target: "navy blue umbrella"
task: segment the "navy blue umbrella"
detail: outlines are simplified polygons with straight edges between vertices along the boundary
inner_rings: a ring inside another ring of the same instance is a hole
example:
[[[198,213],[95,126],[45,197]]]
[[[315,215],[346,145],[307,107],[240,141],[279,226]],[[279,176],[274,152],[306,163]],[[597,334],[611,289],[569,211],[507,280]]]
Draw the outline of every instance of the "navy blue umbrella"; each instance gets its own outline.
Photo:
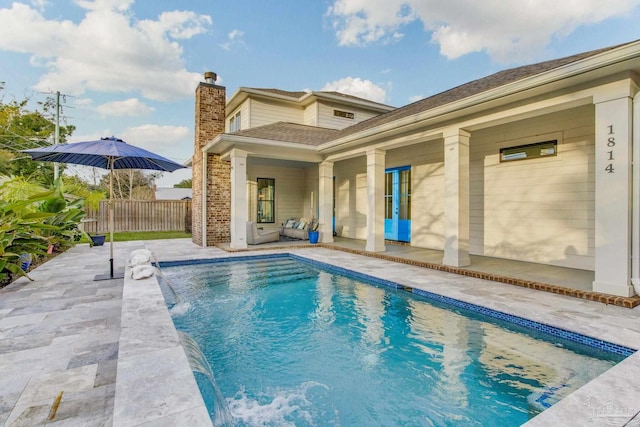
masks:
[[[102,168],[110,171],[109,225],[110,239],[110,276],[98,275],[95,280],[117,278],[114,276],[113,259],[113,169],[146,169],[172,172],[185,166],[141,148],[130,145],[120,139],[113,137],[106,137],[99,140],[67,144],[60,144],[22,151],[31,156],[32,160],[75,164]]]

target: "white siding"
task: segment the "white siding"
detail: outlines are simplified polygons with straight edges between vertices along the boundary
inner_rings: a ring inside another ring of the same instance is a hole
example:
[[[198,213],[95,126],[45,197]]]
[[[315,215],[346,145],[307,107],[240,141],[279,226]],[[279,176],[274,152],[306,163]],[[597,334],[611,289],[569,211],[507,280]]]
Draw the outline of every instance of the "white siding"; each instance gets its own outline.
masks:
[[[411,197],[411,245],[414,246],[440,250],[444,249],[444,147],[442,139],[400,149],[388,151],[385,160],[387,168],[411,165],[412,192]]]
[[[261,101],[251,99],[251,112],[250,123],[251,127],[256,127],[270,124],[278,122],[288,122],[292,123],[303,124],[303,109],[282,104]]]
[[[373,113],[367,110],[350,107],[338,104],[334,104],[318,103],[319,113],[317,126],[327,128],[338,129],[342,129],[373,117],[380,113]],[[342,111],[351,112],[355,115],[354,119],[350,119],[334,116],[334,110],[338,110]]]
[[[340,231],[341,236],[350,238],[361,239],[366,239],[366,214],[367,210],[366,171],[366,158],[364,156],[335,163],[334,166],[336,196],[336,230]]]
[[[235,118],[235,117],[239,111],[241,115],[241,130],[249,128],[250,118],[250,104],[249,100],[246,100],[230,114],[227,115],[225,126],[225,132],[230,133],[230,122],[231,118]]]
[[[411,245],[442,250],[444,246],[444,222],[443,207],[444,171],[443,167],[444,151],[442,141],[433,141],[428,143],[414,145],[406,148],[388,151],[385,160],[385,167],[390,168],[410,165],[412,180],[412,228]],[[342,227],[341,235],[348,238],[366,239],[366,229],[367,196],[366,187],[366,156],[336,163],[334,167],[336,178],[336,229]]]
[[[314,102],[306,107],[304,111],[304,124],[310,126],[318,126],[318,122],[319,112],[318,103]]]
[[[276,222],[273,224],[262,224],[261,226],[265,228],[274,228],[279,226],[285,222],[288,218],[294,217],[298,218],[303,217],[308,217],[310,213],[310,189],[312,184],[308,184],[313,178],[313,174],[309,169],[299,168],[278,167],[265,165],[253,165],[248,168],[248,175],[249,187],[253,188],[252,182],[256,182],[258,178],[271,178],[275,179],[275,200]],[[257,195],[257,191],[250,191],[249,196],[250,215],[254,215],[249,220],[256,220],[257,214],[257,208],[255,208]],[[318,194],[316,189],[313,194]]]
[[[318,185],[319,175],[318,166],[305,169],[305,196],[303,213],[304,213],[303,217],[309,218],[318,218]]]
[[[470,252],[474,254],[592,270],[594,266],[594,211],[595,207],[594,184],[594,114],[593,105],[475,132],[471,135],[471,166],[470,173],[471,185]],[[559,136],[557,157],[545,158],[499,163],[499,148],[545,141],[550,136]]]

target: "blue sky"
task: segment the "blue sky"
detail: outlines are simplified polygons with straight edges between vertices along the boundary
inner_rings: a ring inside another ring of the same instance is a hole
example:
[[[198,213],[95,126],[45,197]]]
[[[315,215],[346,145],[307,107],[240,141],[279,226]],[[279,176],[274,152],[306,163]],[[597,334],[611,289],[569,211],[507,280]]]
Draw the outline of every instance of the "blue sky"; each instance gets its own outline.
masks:
[[[113,135],[182,163],[189,159],[193,152],[194,90],[204,71],[215,71],[230,97],[240,86],[277,88],[287,90],[337,90],[398,107],[503,69],[640,39],[640,0],[529,0],[337,0],[309,1],[296,0],[266,1],[237,0],[230,2],[207,0],[174,1],[92,0],[0,0],[0,81],[4,82],[3,100],[31,98],[34,102],[46,98],[46,92],[63,92],[63,119],[77,128],[71,142]],[[170,186],[191,175],[189,170],[164,175],[157,185]]]

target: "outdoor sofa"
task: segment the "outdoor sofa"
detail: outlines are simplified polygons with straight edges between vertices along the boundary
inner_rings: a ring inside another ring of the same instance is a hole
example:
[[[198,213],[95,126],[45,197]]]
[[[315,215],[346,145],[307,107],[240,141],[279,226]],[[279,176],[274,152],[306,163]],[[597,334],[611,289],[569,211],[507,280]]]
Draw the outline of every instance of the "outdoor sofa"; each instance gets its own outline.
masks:
[[[280,236],[278,229],[268,230],[258,229],[257,225],[255,221],[250,221],[252,222],[247,222],[247,244],[252,245],[261,244],[271,242],[275,242],[279,240]]]
[[[308,231],[316,231],[318,227],[318,223],[315,219],[309,220],[302,218],[290,218],[282,225],[284,226],[279,229],[280,235],[295,239],[305,240],[309,240]]]

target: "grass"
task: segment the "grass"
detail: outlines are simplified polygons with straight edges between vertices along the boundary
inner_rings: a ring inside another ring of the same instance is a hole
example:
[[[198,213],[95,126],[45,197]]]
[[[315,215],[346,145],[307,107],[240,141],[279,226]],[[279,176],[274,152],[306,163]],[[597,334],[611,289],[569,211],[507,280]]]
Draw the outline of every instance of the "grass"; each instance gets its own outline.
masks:
[[[191,234],[186,232],[176,231],[146,231],[144,232],[114,232],[114,242],[125,241],[145,240],[168,239],[187,238],[191,238]],[[87,243],[89,241],[83,238],[79,243]],[[106,242],[109,242],[109,234],[106,232]]]

